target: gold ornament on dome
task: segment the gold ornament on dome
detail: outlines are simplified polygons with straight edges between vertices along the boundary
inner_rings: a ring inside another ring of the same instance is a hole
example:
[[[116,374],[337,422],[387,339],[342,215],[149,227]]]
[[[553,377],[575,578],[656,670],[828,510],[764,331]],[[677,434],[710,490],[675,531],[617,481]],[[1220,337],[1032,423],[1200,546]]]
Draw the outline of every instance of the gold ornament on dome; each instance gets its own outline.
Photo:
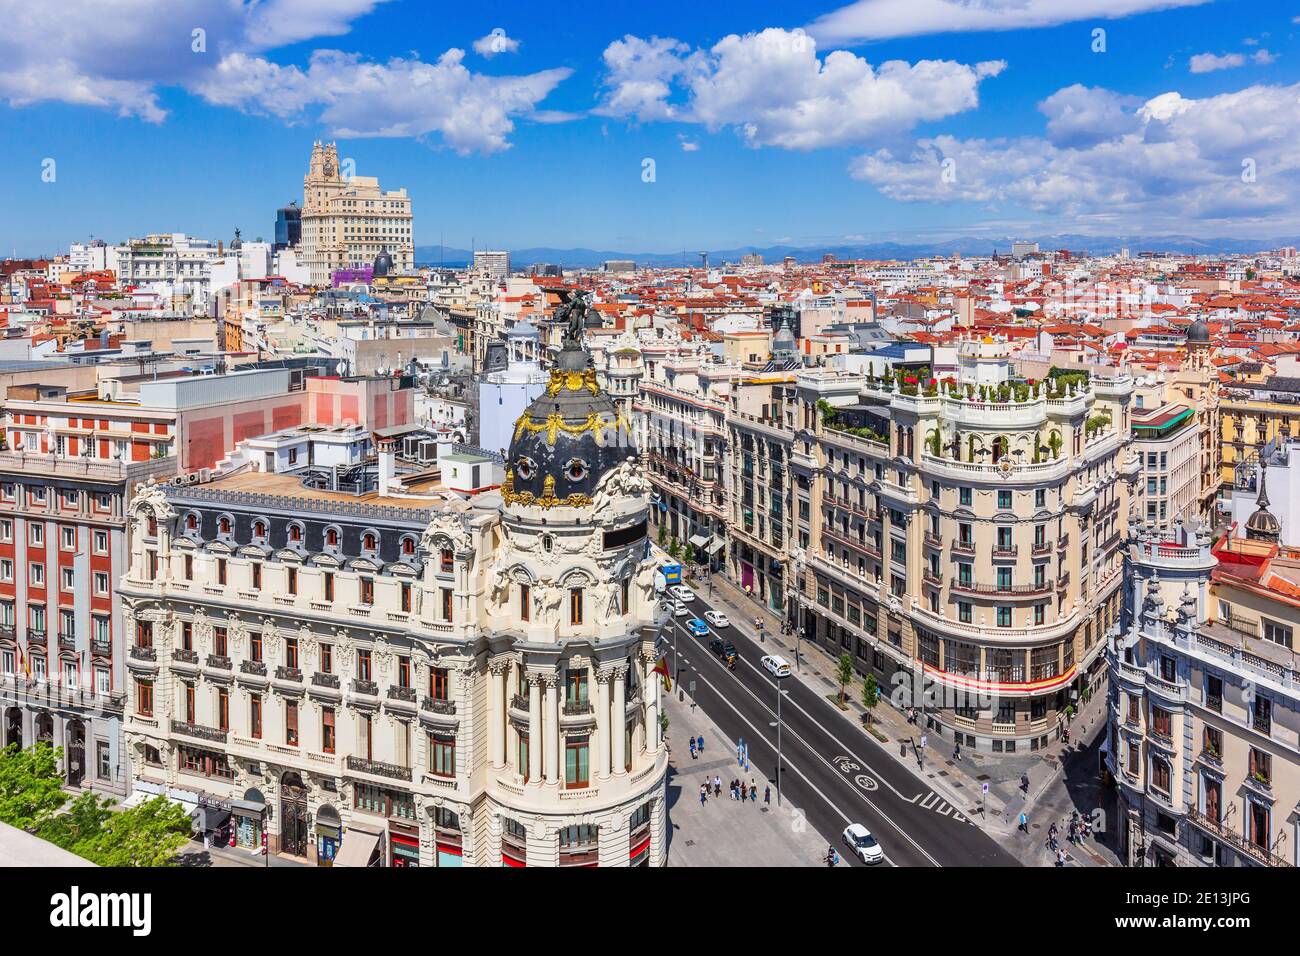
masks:
[[[534,505],[544,508],[550,508],[558,506],[577,507],[590,507],[594,500],[586,494],[575,493],[561,499],[555,495],[555,477],[549,475],[545,478],[541,497],[529,492],[515,492],[514,487],[514,477],[513,470],[507,469],[505,479],[500,489],[503,500],[508,505],[518,504],[528,506]]]
[[[563,391],[581,391],[586,388],[593,396],[599,394],[599,388],[595,368],[589,368],[583,371],[567,371],[559,369],[552,369],[547,387],[547,393],[553,397]]]
[[[604,419],[596,412],[590,412],[584,422],[574,425],[567,423],[562,415],[555,413],[550,413],[544,421],[532,421],[526,412],[517,420],[514,436],[516,441],[526,432],[533,434],[545,431],[548,445],[554,445],[559,432],[575,436],[588,432],[592,432],[597,444],[603,444],[605,432],[610,429],[631,428],[621,413],[612,421]]]

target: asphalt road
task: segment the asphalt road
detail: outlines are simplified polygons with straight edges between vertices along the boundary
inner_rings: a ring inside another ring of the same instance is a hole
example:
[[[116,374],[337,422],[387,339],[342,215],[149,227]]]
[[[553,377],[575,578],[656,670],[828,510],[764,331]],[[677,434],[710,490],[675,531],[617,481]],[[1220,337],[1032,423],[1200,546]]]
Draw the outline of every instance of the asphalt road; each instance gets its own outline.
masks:
[[[874,834],[885,852],[887,864],[899,866],[1021,866],[966,814],[979,803],[979,796],[972,793],[969,806],[953,807],[889,755],[878,742],[853,725],[825,696],[838,688],[813,689],[792,675],[779,681],[781,691],[781,795],[785,811],[799,810],[806,821],[854,865],[863,865],[845,848],[840,834],[849,823],[862,823]],[[664,631],[670,668],[678,674],[672,692],[685,691],[688,699],[694,681],[694,699],[731,739],[727,741],[705,741],[705,755],[716,758],[716,747],[732,752],[738,739],[747,743],[751,770],[734,773],[746,782],[763,776],[755,767],[763,767],[775,789],[778,738],[777,721],[777,680],[759,664],[767,649],[760,644],[749,621],[732,621],[727,628],[710,628],[710,636],[692,637],[684,625],[689,618],[673,618]],[[707,647],[714,634],[734,643],[739,657],[732,671]],[[692,617],[701,618],[713,607],[702,590],[696,589],[696,599],[687,605]],[[942,769],[942,753],[926,753],[927,773]],[[730,778],[723,772],[724,788]]]

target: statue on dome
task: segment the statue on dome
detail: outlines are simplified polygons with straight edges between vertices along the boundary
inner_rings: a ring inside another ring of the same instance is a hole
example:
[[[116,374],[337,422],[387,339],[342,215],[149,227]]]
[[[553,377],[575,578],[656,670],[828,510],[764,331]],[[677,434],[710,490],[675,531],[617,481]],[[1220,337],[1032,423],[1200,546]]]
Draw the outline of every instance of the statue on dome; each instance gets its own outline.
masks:
[[[563,343],[565,348],[581,348],[586,327],[586,317],[589,306],[585,294],[581,292],[574,292],[570,299],[560,307],[557,313],[557,317],[567,319],[567,327],[563,336]]]

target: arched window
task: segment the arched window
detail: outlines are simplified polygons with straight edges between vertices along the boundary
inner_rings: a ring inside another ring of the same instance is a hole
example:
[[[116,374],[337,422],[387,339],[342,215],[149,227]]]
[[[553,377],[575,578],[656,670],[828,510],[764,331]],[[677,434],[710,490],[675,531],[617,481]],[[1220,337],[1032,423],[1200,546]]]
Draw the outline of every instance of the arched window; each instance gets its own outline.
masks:
[[[156,517],[151,514],[147,516],[147,532],[148,536],[153,537],[157,536],[158,527]]]
[[[229,517],[224,516],[219,519],[219,532],[224,535],[230,534],[232,525],[231,521]]]
[[[325,538],[327,547],[337,547],[339,543],[339,531],[335,528],[329,528],[326,532]]]
[[[410,536],[405,536],[402,540],[401,550],[404,555],[413,555],[415,552],[415,539]]]
[[[259,520],[254,523],[253,530],[253,534],[255,538],[266,538],[267,528],[265,521]]]
[[[369,551],[373,551],[377,550],[377,536],[372,532],[366,532],[363,537],[362,545],[364,550]]]
[[[288,537],[289,541],[294,543],[301,542],[303,538],[303,530],[301,525],[295,523],[288,525]]]
[[[185,521],[185,526],[188,531],[196,531],[198,528],[198,516],[192,512],[187,514]]]

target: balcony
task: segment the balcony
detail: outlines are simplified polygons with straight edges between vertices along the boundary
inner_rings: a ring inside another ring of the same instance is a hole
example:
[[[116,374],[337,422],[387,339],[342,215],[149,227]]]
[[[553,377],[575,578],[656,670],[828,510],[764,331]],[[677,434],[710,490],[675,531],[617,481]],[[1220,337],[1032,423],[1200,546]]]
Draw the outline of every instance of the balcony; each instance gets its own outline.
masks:
[[[90,646],[92,656],[111,657],[112,644],[110,640],[91,639]]]
[[[337,690],[340,688],[340,677],[336,674],[318,671],[313,673],[311,681],[313,686]]]
[[[1050,554],[1052,547],[1052,543],[1047,541],[1042,541],[1033,543],[1031,550],[1031,557],[1038,557]]]
[[[1018,547],[1015,545],[1007,545],[1003,546],[995,546],[992,551],[992,555],[993,559],[998,560],[1015,559],[1018,554]]]
[[[409,686],[391,685],[387,691],[387,695],[388,699],[414,704],[416,700],[416,692],[414,688]]]
[[[277,667],[275,674],[275,679],[295,683],[302,683],[303,679],[303,673],[300,668],[281,665]]]
[[[174,662],[188,664],[197,666],[199,661],[199,654],[193,649],[180,647],[173,650],[172,657]]]
[[[265,662],[258,660],[247,660],[241,662],[240,667],[241,673],[249,675],[264,677],[267,675],[267,667]]]
[[[215,743],[225,743],[227,739],[227,732],[197,724],[171,719],[170,724],[171,733],[178,734]]]
[[[58,646],[59,650],[72,652],[76,650],[76,638],[74,634],[60,632],[58,635]]]
[[[378,687],[377,683],[371,680],[353,679],[350,686],[351,691],[356,694],[378,697]]]
[[[228,671],[232,669],[232,662],[229,656],[223,655],[209,654],[206,660],[206,666],[211,668]]]
[[[525,713],[530,711],[529,698],[519,694],[514,694],[511,699],[510,704],[511,709]]]
[[[156,649],[151,645],[131,645],[129,655],[132,659],[153,662],[157,661]]]
[[[927,546],[937,548],[942,548],[942,537],[937,534],[926,532],[923,536],[923,543]]]
[[[426,695],[421,698],[421,709],[444,716],[454,716],[456,712],[456,701],[434,698]],[[527,709],[526,703],[520,709]],[[518,699],[523,700],[519,695],[514,695]],[[515,706],[513,699],[511,706]]]
[[[410,768],[348,755],[345,760],[346,768],[350,771],[359,772],[382,777],[409,782],[412,778],[412,773]]]
[[[580,700],[578,701],[566,701],[563,705],[563,714],[566,716],[583,716],[590,715],[593,711],[593,706],[589,700]]]
[[[1195,809],[1188,809],[1187,819],[1197,827],[1222,840],[1260,864],[1272,867],[1292,867],[1292,863],[1247,839],[1224,825],[1221,820],[1213,819]]]
[[[973,540],[969,540],[953,539],[951,543],[951,549],[954,554],[975,555],[975,544]]]
[[[930,569],[926,568],[923,572],[923,578],[924,582],[937,587],[942,585],[943,579],[941,574]]]
[[[34,644],[43,645],[47,645],[47,635],[46,631],[38,629],[33,629],[29,628],[26,633],[26,639],[29,646]]]
[[[953,590],[972,594],[1013,598],[1021,598],[1050,593],[1053,587],[1052,581],[1046,580],[1040,583],[1000,585],[996,584],[985,584],[968,581],[964,582],[957,580],[950,585]]]

